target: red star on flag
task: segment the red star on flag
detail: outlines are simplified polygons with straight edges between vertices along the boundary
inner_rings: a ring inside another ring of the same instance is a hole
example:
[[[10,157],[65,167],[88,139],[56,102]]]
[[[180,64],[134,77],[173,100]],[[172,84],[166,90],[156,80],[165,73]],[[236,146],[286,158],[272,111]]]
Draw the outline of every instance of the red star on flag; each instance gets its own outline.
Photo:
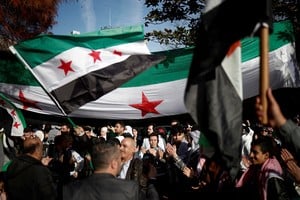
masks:
[[[93,57],[94,63],[98,60],[101,61],[100,54],[102,52],[99,51],[94,51],[93,49],[91,53],[88,54]]]
[[[122,52],[115,50],[114,49],[113,54],[115,54],[121,56],[122,56]]]
[[[16,112],[17,111],[13,110],[11,111],[11,115],[15,117],[16,116]]]
[[[67,75],[69,71],[73,71],[74,73],[74,71],[71,66],[72,61],[66,62],[64,62],[64,61],[60,59],[61,65],[57,67],[59,68],[63,70],[64,70],[65,77]]]
[[[14,127],[18,129],[21,124],[17,122],[16,121],[13,125],[13,127]]]
[[[149,101],[145,94],[142,91],[142,103],[138,104],[130,104],[130,106],[140,110],[142,111],[142,117],[143,117],[148,113],[161,114],[154,108],[156,107],[164,100],[153,101]]]
[[[36,106],[37,102],[29,100],[30,99],[25,98],[25,97],[22,91],[20,89],[19,94],[19,98],[20,100],[23,104],[23,109],[25,110],[29,108],[30,107],[36,108],[41,110],[37,105]]]

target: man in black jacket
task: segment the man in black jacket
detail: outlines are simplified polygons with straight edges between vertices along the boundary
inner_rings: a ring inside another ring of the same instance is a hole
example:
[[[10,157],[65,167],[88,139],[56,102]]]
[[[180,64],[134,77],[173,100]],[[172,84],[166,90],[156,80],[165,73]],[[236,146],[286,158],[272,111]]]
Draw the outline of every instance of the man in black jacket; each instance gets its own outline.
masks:
[[[139,188],[138,184],[134,181],[120,179],[116,178],[121,168],[121,155],[119,146],[115,144],[107,142],[101,142],[97,144],[94,144],[93,149],[92,158],[95,170],[94,174],[84,179],[71,183],[64,187],[63,194],[63,199],[66,200],[72,199],[73,200],[87,200],[85,199],[94,200],[112,200],[116,199],[121,200],[139,200]]]
[[[6,187],[7,191],[8,199],[13,200],[23,199],[40,200],[54,200],[57,198],[55,186],[52,177],[50,170],[45,166],[41,163],[43,152],[43,145],[41,141],[38,137],[32,136],[24,139],[24,153],[13,160],[10,164],[7,169],[6,176]]]

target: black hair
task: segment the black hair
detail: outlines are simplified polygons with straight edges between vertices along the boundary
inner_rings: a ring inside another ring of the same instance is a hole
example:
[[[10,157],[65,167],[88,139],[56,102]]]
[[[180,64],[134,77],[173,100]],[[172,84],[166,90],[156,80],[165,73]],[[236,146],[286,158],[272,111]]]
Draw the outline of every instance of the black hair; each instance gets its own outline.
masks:
[[[171,135],[176,135],[178,133],[185,133],[186,129],[185,128],[182,124],[178,124],[171,126],[171,127],[170,131]]]
[[[276,145],[276,143],[274,139],[270,136],[262,136],[252,141],[251,146],[260,146],[262,152],[265,153],[269,152],[270,157],[276,156],[277,158],[278,154],[278,150],[279,151]]]
[[[117,158],[115,157],[120,156],[120,151],[118,145],[114,144],[116,143],[106,142],[100,142],[98,143],[93,145],[92,152],[92,161],[95,168],[96,169],[102,169],[106,168],[111,160]]]
[[[118,124],[122,125],[120,126],[124,128],[125,128],[125,123],[122,121],[117,121],[116,120],[115,125]]]
[[[28,127],[24,128],[23,132],[25,133],[32,132],[33,132],[32,126],[26,126]]]
[[[113,144],[116,144],[120,146],[121,144],[119,139],[115,137],[110,138],[107,142],[107,143]]]
[[[91,126],[84,126],[83,129],[85,131],[92,131],[93,130]]]
[[[150,134],[149,137],[150,140],[150,137],[154,136],[157,137],[157,142],[159,142],[159,134],[156,132],[154,132]]]

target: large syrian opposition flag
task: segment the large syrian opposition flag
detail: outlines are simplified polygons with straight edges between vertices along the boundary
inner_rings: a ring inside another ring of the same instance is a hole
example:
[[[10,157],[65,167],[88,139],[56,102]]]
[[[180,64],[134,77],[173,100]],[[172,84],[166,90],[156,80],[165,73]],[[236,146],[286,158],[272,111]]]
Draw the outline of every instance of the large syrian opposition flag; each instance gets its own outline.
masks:
[[[143,119],[176,115],[188,113],[184,103],[184,92],[194,50],[193,48],[185,48],[156,53],[167,56],[164,61],[144,71],[123,85],[94,101],[89,102],[70,114],[70,118],[74,117],[100,119]],[[24,110],[41,114],[62,116],[61,112],[42,88],[32,75],[16,57],[9,52],[0,52],[0,91],[18,108]],[[289,87],[299,87],[300,83],[298,76],[300,78],[299,70],[295,58],[294,43],[286,38],[293,38],[292,32],[292,24],[286,20],[282,22],[274,23],[274,30],[270,37],[270,51],[269,55],[270,65],[270,86],[274,89]],[[256,37],[241,39],[242,63],[241,67],[243,83],[243,99],[258,95],[259,81],[259,39]],[[281,37],[283,35],[288,37]]]
[[[226,165],[231,171],[232,176],[235,176],[239,169],[240,149],[240,138],[242,119],[242,96],[239,91],[234,87],[233,80],[239,80],[239,71],[241,66],[238,58],[233,62],[227,62],[226,55],[231,57],[232,52],[237,52],[235,42],[254,33],[256,26],[272,18],[269,12],[264,12],[270,8],[266,0],[239,1],[241,0],[211,0],[206,2],[206,9],[201,18],[201,23],[199,29],[198,40],[195,49],[193,59],[188,78],[185,94],[185,104],[189,113],[199,125],[200,130],[209,140],[214,147],[216,153],[224,159]],[[226,72],[231,67],[230,73]],[[238,85],[241,87],[241,81]],[[253,10],[259,11],[254,13]]]
[[[183,101],[184,90],[189,66],[191,62],[193,48],[186,49],[179,49],[170,51],[158,52],[159,55],[164,54],[167,58],[165,61],[148,69],[118,88],[103,96],[95,101],[90,102],[82,106],[77,110],[67,116],[73,117],[101,119],[144,119],[148,118],[175,115],[186,113],[186,110]],[[21,109],[42,114],[63,116],[57,107],[28,70],[8,52],[0,61],[0,77],[0,91],[6,94],[15,105]],[[4,54],[0,52],[0,56]]]
[[[69,114],[76,110],[81,106],[91,101],[97,100],[100,97],[118,87],[146,69],[162,61],[165,56],[157,55],[151,55],[144,40],[144,35],[143,26],[127,27],[100,31],[99,35],[78,35],[70,36],[48,35],[43,35],[21,42],[14,46],[10,47],[11,51],[16,54],[28,68],[57,105],[61,108],[63,113]]]

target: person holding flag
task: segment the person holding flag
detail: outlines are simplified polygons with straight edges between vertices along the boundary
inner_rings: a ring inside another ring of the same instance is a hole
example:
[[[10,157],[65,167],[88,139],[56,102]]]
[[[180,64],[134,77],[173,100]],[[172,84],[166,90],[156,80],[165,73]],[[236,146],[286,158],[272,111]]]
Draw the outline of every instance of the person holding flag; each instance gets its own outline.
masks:
[[[240,49],[239,40],[247,36],[256,35],[258,30],[261,32],[266,29],[271,28],[273,19],[271,8],[271,1],[267,0],[242,1],[238,0],[211,0],[206,2],[205,10],[202,14],[198,37],[194,51],[194,55],[190,69],[185,92],[185,104],[194,121],[199,125],[199,129],[208,139],[214,148],[215,153],[220,154],[225,161],[225,165],[231,169],[230,173],[233,179],[237,174],[239,169],[240,153],[240,138],[242,119],[242,101],[241,76],[241,59],[238,58]],[[257,10],[254,14],[253,10]]]
[[[290,119],[287,119],[283,114],[278,103],[272,93],[272,90],[269,88],[267,92],[268,108],[267,113],[268,119],[267,124],[272,127],[279,131],[278,132],[278,133],[283,143],[291,148],[295,154],[299,157],[300,157],[300,127]],[[260,97],[257,97],[255,106],[256,112],[257,117],[259,121],[262,121],[263,117],[263,110]]]

